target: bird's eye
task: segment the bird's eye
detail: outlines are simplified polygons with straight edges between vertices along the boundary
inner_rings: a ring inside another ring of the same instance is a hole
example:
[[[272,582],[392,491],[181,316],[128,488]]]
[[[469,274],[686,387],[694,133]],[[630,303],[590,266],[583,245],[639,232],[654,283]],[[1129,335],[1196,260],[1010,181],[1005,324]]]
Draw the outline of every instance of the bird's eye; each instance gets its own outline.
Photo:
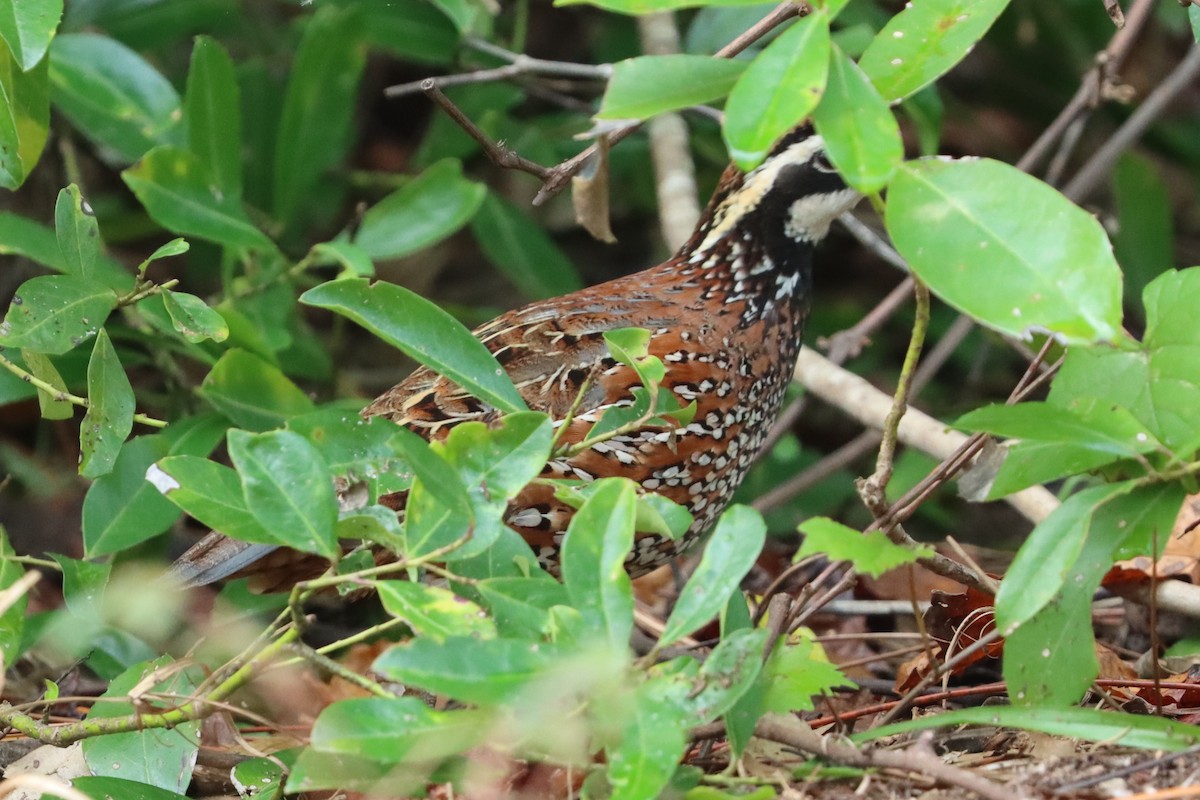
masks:
[[[836,172],[836,168],[832,165],[824,151],[819,151],[813,156],[812,163],[813,167],[818,171],[824,173],[832,173]]]

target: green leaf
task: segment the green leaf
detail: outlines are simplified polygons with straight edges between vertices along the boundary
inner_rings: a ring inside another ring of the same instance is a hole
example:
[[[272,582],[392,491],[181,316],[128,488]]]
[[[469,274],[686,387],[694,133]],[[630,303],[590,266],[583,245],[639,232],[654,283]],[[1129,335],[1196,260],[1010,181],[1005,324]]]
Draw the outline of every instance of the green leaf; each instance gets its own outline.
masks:
[[[28,603],[27,593],[22,593],[11,600],[11,604],[0,612],[0,656],[5,664],[15,664],[18,656],[25,624],[25,614]],[[0,525],[0,591],[7,590],[25,575],[25,570],[22,565],[9,559],[16,554],[4,528]]]
[[[134,779],[160,789],[182,794],[190,782],[199,746],[200,721],[185,722],[172,729],[152,729],[85,738],[82,743],[83,755],[91,772],[99,777]],[[198,684],[194,669],[170,669],[174,664],[169,656],[162,656],[153,662],[136,664],[113,680],[103,695],[110,702],[96,702],[87,714],[87,720],[101,720],[131,715],[138,710],[128,697],[131,691],[158,670],[163,670],[160,680],[151,680],[145,691],[174,694],[181,702],[190,697]],[[180,703],[166,702],[161,706],[164,710]]]
[[[285,769],[276,758],[259,757],[239,761],[230,772],[230,781],[241,797],[248,798],[252,797],[256,800],[282,800]]]
[[[272,431],[258,435],[232,429],[227,436],[230,456],[240,475],[247,507],[266,531],[272,532],[279,543],[291,548],[321,555],[335,561],[341,552],[336,535],[338,508],[330,473],[319,451],[302,437],[290,431]]]
[[[336,311],[361,325],[416,360],[448,378],[484,401],[505,412],[525,411],[527,407],[505,372],[485,346],[451,316],[433,304],[403,287],[382,283],[370,285],[364,278],[329,282],[306,292],[300,299],[305,304]]]
[[[79,132],[114,152],[124,162],[135,161],[154,146],[173,142],[177,137],[180,112],[180,98],[170,82],[139,55],[114,39],[94,34],[66,34],[57,36],[51,44],[49,73],[52,100]]]
[[[21,354],[26,367],[33,376],[52,385],[55,389],[63,394],[67,393],[66,384],[48,356],[29,350],[23,350]],[[38,388],[37,393],[42,418],[50,420],[71,419],[74,414],[74,405],[66,400],[59,400],[52,394]]]
[[[419,638],[385,651],[372,665],[372,670],[390,680],[395,680],[468,703],[479,704],[495,704],[512,697],[532,681],[546,672],[559,654],[554,647],[543,643],[509,639],[483,639],[456,637],[440,642]]]
[[[415,439],[428,450],[428,444],[405,429],[399,429],[390,419],[375,417],[365,420],[357,413],[358,402],[351,400],[351,406],[341,403],[325,406],[311,413],[287,419],[286,428],[298,433],[320,450],[331,472],[334,476],[349,476],[358,479],[409,470],[408,464],[400,457],[401,448],[394,442],[406,434]]]
[[[487,193],[486,187],[463,176],[460,162],[452,159],[446,159],[429,167],[418,176],[366,211],[353,243],[375,260],[398,258],[421,250],[449,236],[464,226],[475,215]]]
[[[72,779],[70,786],[93,800],[111,800],[116,797],[125,800],[187,800],[186,796],[180,793],[169,791],[149,785],[143,782],[113,777],[105,777],[88,775]],[[53,796],[47,792],[46,797]]]
[[[677,767],[686,743],[687,720],[677,707],[648,692],[642,692],[636,703],[632,705],[624,719],[618,745],[607,752],[608,760],[607,779],[613,790],[613,797],[619,797],[623,800],[652,800],[661,796]]]
[[[519,209],[496,193],[487,193],[478,210],[471,220],[471,229],[477,242],[487,258],[526,296],[534,300],[559,296],[582,288],[583,284],[575,267],[544,230]]]
[[[235,200],[240,199],[242,192],[241,145],[241,125],[237,76],[233,62],[219,42],[206,36],[199,36],[195,40],[184,99],[183,110],[188,139],[188,148],[198,159],[223,195]]]
[[[101,328],[95,342],[87,373],[87,381],[89,405],[81,426],[79,475],[94,479],[111,471],[123,444],[132,429],[135,401],[132,387],[105,330]]]
[[[359,82],[365,62],[366,50],[360,18],[355,9],[327,6],[319,9],[306,20],[304,33],[290,69],[275,151],[274,204],[276,216],[294,225],[298,211],[303,208],[324,172],[342,159],[349,144]]]
[[[452,510],[468,521],[472,519],[471,503],[465,485],[457,472],[438,454],[434,451],[429,443],[408,429],[400,428],[391,442],[402,454],[419,482],[438,505]]]
[[[586,3],[614,12],[635,15],[642,15],[657,12],[685,8],[712,5],[712,0],[554,0],[554,6],[578,5]],[[718,0],[720,5],[761,5],[761,0]]]
[[[281,544],[280,539],[263,528],[248,508],[237,472],[216,462],[190,455],[178,455],[162,459],[146,471],[146,480],[178,507],[204,525],[237,540],[275,546]]]
[[[1067,408],[1044,402],[1026,402],[1014,405],[997,404],[983,407],[968,413],[955,422],[955,427],[970,431],[983,431],[994,435],[1066,445],[1075,445],[1121,457],[1130,457],[1158,449],[1162,444],[1126,409],[1108,404],[1092,403],[1086,406]]]
[[[1085,489],[1071,496],[1048,517],[1037,525],[1017,554],[1000,587],[995,604],[997,625],[1007,637],[1016,627],[1029,620],[1058,594],[1087,542],[1093,516],[1100,507],[1118,495],[1133,490],[1134,482],[1120,484],[1106,484]]]
[[[892,102],[905,98],[937,79],[964,58],[984,35],[1007,5],[1010,0],[926,0],[909,4],[881,30],[861,57],[859,64],[885,99]]]
[[[671,644],[708,621],[724,607],[730,595],[737,590],[741,580],[755,563],[765,541],[766,526],[760,514],[749,506],[733,505],[722,514],[714,532],[706,545],[699,565],[684,587],[659,639],[659,647]]]
[[[102,247],[99,230],[94,211],[82,196],[77,186],[73,184],[60,191],[55,210],[55,228],[66,274],[86,278],[92,278],[96,261]]]
[[[66,268],[55,234],[52,230],[29,219],[5,212],[0,212],[0,255],[15,255],[25,257],[58,272],[65,272]],[[132,288],[133,282],[126,268],[113,259],[102,254],[95,264],[96,269],[95,280],[114,291],[125,292]]]
[[[443,642],[452,637],[473,637],[479,639],[492,639],[496,637],[496,627],[478,605],[456,595],[447,589],[405,581],[378,581],[374,584],[386,611],[394,617],[404,620],[416,635]]]
[[[914,549],[905,548],[893,543],[879,530],[864,534],[827,518],[817,517],[808,519],[799,526],[799,530],[806,536],[794,558],[798,559],[817,553],[825,554],[831,560],[849,560],[857,571],[878,577],[889,570],[902,565],[914,563],[919,558],[933,556],[932,549],[924,546]]]
[[[206,417],[194,417],[172,424],[165,433],[134,438],[121,449],[112,471],[93,482],[84,499],[82,517],[84,553],[89,558],[125,551],[165,531],[179,518],[179,509],[163,497],[146,479],[146,474],[155,462],[169,455],[206,456],[224,435],[224,422],[214,414]]]
[[[370,257],[364,250],[348,241],[336,240],[315,245],[312,250],[318,258],[317,266],[332,264],[340,264],[343,270],[338,278],[373,277],[375,273],[374,265]]]
[[[291,417],[313,411],[314,407],[310,398],[275,366],[243,350],[234,349],[226,352],[213,367],[197,392],[217,410],[241,427],[253,430],[267,430],[281,426]]]
[[[630,579],[625,569],[625,560],[633,545],[635,510],[635,492],[633,482],[618,478],[602,478],[594,482],[596,489],[570,521],[561,552],[562,577],[574,607],[579,610],[587,627],[615,650],[622,651],[628,646],[633,624],[633,599]]]
[[[669,663],[675,667],[675,671],[664,671],[647,682],[647,691],[666,700],[669,704],[690,714],[689,724],[696,725],[711,722],[727,712],[754,686],[762,668],[763,654],[768,632],[762,629],[742,629],[728,633],[699,668],[692,659],[682,658]]]
[[[953,728],[963,725],[981,725],[991,728],[999,727],[1038,731],[1054,736],[1098,742],[1108,745],[1177,752],[1200,744],[1200,733],[1195,726],[1153,715],[1118,713],[1088,708],[1045,709],[990,705],[983,707],[960,709],[926,716],[915,720],[882,726],[851,736],[855,742],[870,741],[916,731],[938,728]]]
[[[745,171],[758,165],[778,138],[793,127],[816,107],[824,92],[830,57],[829,18],[822,12],[816,11],[798,21],[772,42],[757,56],[732,89],[725,107],[724,137],[732,159]]]
[[[476,710],[439,711],[431,709],[420,700],[412,697],[386,698],[371,697],[346,699],[327,706],[317,718],[311,733],[311,747],[317,751],[329,753],[343,753],[389,764],[435,761],[463,752],[480,743],[488,735],[490,715]]]
[[[825,93],[812,115],[815,128],[825,141],[825,148],[831,160],[848,184],[864,194],[876,193],[888,183],[904,156],[904,149],[896,119],[885,102],[859,67],[835,45],[831,47],[828,80]]]
[[[526,577],[494,577],[481,581],[476,587],[485,604],[489,608],[497,626],[501,633],[523,636],[533,635],[542,636],[550,631],[550,609],[555,606],[567,605],[570,600],[563,585],[544,575],[540,578]]]
[[[1140,298],[1145,288],[1151,281],[1174,266],[1174,246],[1175,238],[1172,221],[1173,212],[1167,187],[1155,163],[1148,158],[1134,153],[1125,153],[1117,163],[1113,176],[1113,190],[1117,216],[1117,229],[1113,237],[1114,250],[1125,277],[1125,291],[1130,300]]]
[[[210,340],[218,343],[227,340],[229,333],[228,325],[220,314],[209,306],[199,297],[186,293],[169,290],[163,290],[161,294],[164,307],[171,319],[175,329],[189,342],[194,343]]]
[[[643,56],[622,60],[614,65],[597,117],[601,119],[647,119],[660,113],[710,102],[726,95],[746,68],[745,62],[708,56],[677,54],[658,56]]]
[[[901,165],[890,186],[885,223],[897,248],[915,272],[943,300],[986,325],[1013,336],[1027,337],[1034,331],[1049,331],[1068,343],[1111,341],[1119,335],[1121,319],[1121,276],[1106,235],[1097,220],[1044,183],[1002,163],[985,159],[955,161],[927,159]]]
[[[1057,442],[1030,441],[1018,442],[1007,449],[1002,462],[985,497],[989,500],[999,499],[1022,489],[1070,476],[1088,472],[1122,459],[1112,454],[1079,445]]]
[[[117,304],[118,298],[112,290],[94,280],[70,276],[38,276],[27,281],[18,288],[0,329],[0,345],[54,355],[63,354],[95,335]]]
[[[1052,386],[1049,401],[1061,407],[1096,402],[1126,408],[1169,448],[1182,448],[1181,455],[1189,458],[1195,447],[1196,430],[1200,430],[1200,333],[1193,321],[1192,305],[1200,295],[1200,267],[1177,271],[1169,271],[1153,281],[1142,295],[1148,323],[1143,341],[1136,349],[1071,348]]]
[[[0,12],[0,36],[7,45],[21,70],[27,72],[40,63],[48,49],[63,12],[63,0],[10,0]]]
[[[1192,29],[1195,41],[1200,44],[1200,7],[1193,4],[1188,7],[1188,14]]]
[[[764,669],[766,689],[762,707],[764,711],[785,714],[815,709],[812,697],[825,694],[838,687],[855,687],[855,684],[830,663],[819,645],[805,638],[793,643],[778,643]]]
[[[20,187],[36,165],[44,148],[48,134],[50,97],[49,72],[46,59],[27,71],[22,71],[4,47],[0,47],[0,187],[14,189]],[[11,1],[6,4],[9,8],[16,8]]]
[[[265,250],[274,250],[274,243],[249,221],[238,198],[223,191],[198,157],[187,151],[173,146],[162,146],[149,151],[137,165],[122,172],[122,178],[154,220],[168,230],[210,240],[226,246]]]
[[[453,63],[460,39],[458,32],[450,19],[430,4],[419,0],[394,0],[385,4],[369,3],[360,6],[363,20],[364,35],[373,47],[395,55],[399,60],[438,65],[447,65]]]
[[[499,536],[510,501],[532,480],[542,472],[550,455],[553,427],[545,413],[522,412],[504,417],[500,426],[491,428],[480,422],[467,422],[455,426],[443,444],[434,446],[451,466],[455,468],[468,491],[474,522],[471,541],[447,559],[459,559],[477,554],[491,545]],[[426,552],[431,543],[418,544],[410,540],[414,555]]]

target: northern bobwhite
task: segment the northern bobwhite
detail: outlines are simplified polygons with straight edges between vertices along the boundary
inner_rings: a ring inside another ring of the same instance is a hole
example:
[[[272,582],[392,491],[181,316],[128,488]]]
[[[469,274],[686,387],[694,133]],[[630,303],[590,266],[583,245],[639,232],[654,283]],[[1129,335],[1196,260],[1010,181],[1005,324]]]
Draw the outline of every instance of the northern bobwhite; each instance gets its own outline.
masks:
[[[835,217],[855,204],[861,195],[847,187],[825,156],[822,139],[805,124],[784,135],[761,166],[745,174],[731,164],[724,173],[691,238],[671,259],[647,270],[506,313],[474,331],[508,373],[529,407],[561,421],[589,375],[593,379],[561,442],[577,443],[607,407],[632,403],[631,388],[640,384],[634,371],[611,358],[602,334],[615,328],[640,327],[653,332],[649,348],[667,367],[662,387],[673,391],[682,404],[698,403],[692,423],[671,432],[651,427],[601,443],[572,457],[549,462],[543,475],[587,480],[621,475],[688,508],[695,521],[685,536],[675,542],[656,535],[639,535],[625,565],[631,574],[641,574],[671,559],[713,524],[755,460],[785,397],[809,309],[813,249]],[[192,585],[250,573],[260,590],[278,589],[321,572],[325,563],[315,557],[238,542],[213,532],[183,555],[172,571]],[[420,368],[364,409],[363,416],[384,416],[430,439],[441,439],[460,421],[494,418],[496,411],[427,368]],[[548,486],[532,484],[509,505],[506,522],[530,543],[543,566],[557,573],[558,551],[573,510],[555,499]]]

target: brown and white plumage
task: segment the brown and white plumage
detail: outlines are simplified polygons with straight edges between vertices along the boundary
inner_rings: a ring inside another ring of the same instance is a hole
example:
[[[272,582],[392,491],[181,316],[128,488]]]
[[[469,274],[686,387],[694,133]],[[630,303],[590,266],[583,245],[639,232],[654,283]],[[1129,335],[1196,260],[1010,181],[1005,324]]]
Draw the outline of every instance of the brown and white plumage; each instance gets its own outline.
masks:
[[[754,461],[783,401],[809,309],[812,246],[824,236],[832,219],[858,201],[825,159],[822,140],[804,125],[782,138],[763,165],[747,174],[729,166],[691,238],[670,260],[648,270],[510,311],[473,331],[502,365],[531,409],[547,412],[560,426],[582,390],[584,395],[560,442],[578,444],[607,408],[633,403],[632,389],[641,383],[632,369],[612,359],[602,334],[616,328],[639,327],[652,331],[649,349],[667,368],[663,384],[685,405],[695,401],[698,409],[690,424],[672,431],[653,426],[605,441],[570,457],[551,461],[543,475],[587,480],[620,474],[687,507],[696,519],[685,537],[675,542],[653,535],[639,535],[626,567],[637,575],[673,557],[713,523]],[[432,440],[443,438],[455,424],[470,420],[494,421],[499,412],[423,366],[365,408],[364,417],[384,416]],[[193,583],[205,583],[235,574],[254,573],[271,589],[293,559],[260,546],[242,545],[213,533],[177,562],[176,572]],[[572,513],[545,485],[531,484],[510,504],[505,521],[531,544],[543,565],[555,570],[559,546]],[[402,509],[404,497],[390,497],[384,503]],[[307,573],[320,566],[309,556]]]

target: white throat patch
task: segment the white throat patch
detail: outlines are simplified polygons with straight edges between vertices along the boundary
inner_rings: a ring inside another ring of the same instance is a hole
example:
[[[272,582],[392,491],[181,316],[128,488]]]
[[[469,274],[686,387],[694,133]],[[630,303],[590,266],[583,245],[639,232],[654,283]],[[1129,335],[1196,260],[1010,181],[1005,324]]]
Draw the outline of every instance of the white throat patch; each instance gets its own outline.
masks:
[[[846,189],[837,192],[803,197],[793,202],[784,232],[791,238],[798,241],[817,242],[827,234],[830,225],[835,218],[853,206],[861,196],[854,190]]]

